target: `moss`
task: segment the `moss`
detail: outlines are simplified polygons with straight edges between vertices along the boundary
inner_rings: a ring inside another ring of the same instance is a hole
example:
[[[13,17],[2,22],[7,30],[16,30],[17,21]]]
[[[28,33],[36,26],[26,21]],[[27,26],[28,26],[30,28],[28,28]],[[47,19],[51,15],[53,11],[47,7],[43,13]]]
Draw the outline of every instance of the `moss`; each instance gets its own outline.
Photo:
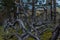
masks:
[[[49,40],[49,39],[52,35],[51,30],[48,29],[47,31],[42,34],[44,35],[41,35],[41,40]]]
[[[52,35],[51,31],[52,32],[52,30],[50,28],[50,26],[47,30],[47,31],[44,32],[43,35],[39,35],[41,36],[41,40],[49,40],[49,39]],[[3,36],[2,35],[4,34],[3,29],[3,27],[0,27],[0,40],[3,40]],[[25,39],[27,40],[36,40],[32,37],[28,37],[28,38]],[[23,32],[21,28],[18,32],[20,33],[18,34],[22,34]],[[8,39],[11,40],[15,40],[16,37],[12,37],[14,38]],[[11,32],[13,29],[10,29]],[[11,35],[9,34],[11,33],[7,34],[7,35]],[[27,26],[27,28],[28,28],[28,27]],[[16,38],[16,40],[17,40],[17,39]]]
[[[2,37],[3,33],[2,27],[3,28],[4,27],[0,26],[0,40],[3,40],[3,35]]]
[[[18,32],[20,35],[24,32],[22,30],[21,28]]]
[[[33,37],[29,37],[25,40],[35,40]]]
[[[0,35],[0,40],[4,40],[3,39]]]

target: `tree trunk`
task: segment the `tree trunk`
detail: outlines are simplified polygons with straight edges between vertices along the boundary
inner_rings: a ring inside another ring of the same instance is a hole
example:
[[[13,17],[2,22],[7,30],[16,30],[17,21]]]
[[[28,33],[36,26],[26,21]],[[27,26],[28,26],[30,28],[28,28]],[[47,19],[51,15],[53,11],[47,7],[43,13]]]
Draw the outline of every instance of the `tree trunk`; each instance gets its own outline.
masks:
[[[53,0],[53,8],[54,18],[53,19],[55,25],[56,22],[56,0]]]

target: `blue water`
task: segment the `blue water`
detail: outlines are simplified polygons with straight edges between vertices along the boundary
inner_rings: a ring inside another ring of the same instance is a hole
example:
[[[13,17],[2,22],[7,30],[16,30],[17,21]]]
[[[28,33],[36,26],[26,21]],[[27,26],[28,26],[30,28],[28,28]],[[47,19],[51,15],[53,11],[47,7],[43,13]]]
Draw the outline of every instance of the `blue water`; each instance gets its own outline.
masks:
[[[56,4],[57,2],[59,6],[60,4],[60,0],[56,0]]]
[[[46,0],[37,0],[39,1],[37,2],[42,1],[43,4],[47,3],[46,2]],[[56,0],[56,1],[58,4],[59,6],[60,4],[60,0]],[[27,2],[27,0],[23,0],[23,2]]]

